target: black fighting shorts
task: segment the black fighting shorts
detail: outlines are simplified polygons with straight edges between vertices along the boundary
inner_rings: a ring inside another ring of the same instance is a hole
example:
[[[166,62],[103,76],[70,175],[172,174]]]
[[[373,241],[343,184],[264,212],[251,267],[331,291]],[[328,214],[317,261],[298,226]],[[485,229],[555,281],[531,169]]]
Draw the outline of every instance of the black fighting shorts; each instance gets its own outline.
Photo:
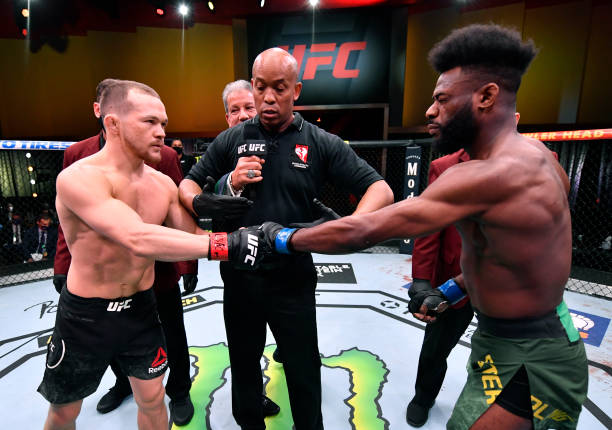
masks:
[[[151,289],[137,293],[129,297],[116,299],[82,298],[71,293],[64,287],[60,296],[54,332],[48,345],[45,374],[38,390],[51,404],[62,404],[77,401],[95,392],[111,360],[115,359],[119,364],[126,375],[147,380],[163,375],[168,365],[165,340],[158,315],[154,293]]]

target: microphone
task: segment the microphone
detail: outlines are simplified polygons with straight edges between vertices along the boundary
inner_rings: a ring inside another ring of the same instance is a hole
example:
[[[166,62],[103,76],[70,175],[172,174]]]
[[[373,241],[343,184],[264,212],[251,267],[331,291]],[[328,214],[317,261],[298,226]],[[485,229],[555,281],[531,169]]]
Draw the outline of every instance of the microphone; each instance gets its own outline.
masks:
[[[267,154],[267,144],[265,140],[259,138],[259,132],[257,126],[253,124],[246,124],[244,128],[243,134],[245,143],[239,146],[238,145],[237,153],[239,157],[250,156],[255,155],[263,159]]]

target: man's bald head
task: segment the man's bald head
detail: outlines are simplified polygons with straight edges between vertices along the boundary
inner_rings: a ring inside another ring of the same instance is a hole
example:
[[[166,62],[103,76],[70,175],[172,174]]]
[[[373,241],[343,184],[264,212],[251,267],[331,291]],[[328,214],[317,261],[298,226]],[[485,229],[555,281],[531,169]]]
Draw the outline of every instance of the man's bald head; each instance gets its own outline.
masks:
[[[253,64],[252,74],[254,78],[260,68],[273,68],[284,74],[286,79],[291,82],[297,82],[298,78],[298,64],[296,59],[289,53],[281,48],[275,47],[266,50],[260,53],[256,58]]]

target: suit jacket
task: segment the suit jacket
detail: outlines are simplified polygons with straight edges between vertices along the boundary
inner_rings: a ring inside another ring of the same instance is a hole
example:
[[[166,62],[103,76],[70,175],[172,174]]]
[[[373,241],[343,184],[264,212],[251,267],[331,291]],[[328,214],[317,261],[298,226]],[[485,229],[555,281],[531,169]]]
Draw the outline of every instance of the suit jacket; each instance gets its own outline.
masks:
[[[461,273],[460,261],[461,249],[461,238],[456,228],[451,225],[436,233],[415,239],[412,260],[412,274],[413,278],[429,280],[434,289],[450,278],[456,276]],[[445,170],[459,163],[470,160],[468,153],[462,149],[456,152],[437,159],[430,164],[428,184],[436,180]],[[457,305],[463,306],[466,301],[461,301]]]
[[[23,240],[24,260],[31,258],[31,254],[37,252],[39,247],[39,230],[37,224],[24,232],[23,236]],[[45,245],[45,251],[47,254],[46,259],[53,259],[56,252],[56,243],[58,235],[56,227],[52,225],[46,231],[47,237]]]
[[[153,287],[158,291],[165,290],[174,287],[177,283],[181,274],[188,273],[197,273],[197,260],[192,261],[173,263],[156,261],[155,266],[155,279]],[[103,138],[100,131],[99,134],[74,144],[67,148],[64,153],[63,168],[65,168],[77,161],[88,156],[92,155],[100,150],[101,144]],[[162,157],[161,161],[158,165],[153,167],[172,178],[174,182],[178,185],[182,179],[182,174],[179,163],[177,153],[172,149],[163,145],[161,152]],[[58,234],[56,252],[54,263],[54,274],[67,274],[71,260],[71,256],[66,244],[63,232],[60,225],[58,229]]]

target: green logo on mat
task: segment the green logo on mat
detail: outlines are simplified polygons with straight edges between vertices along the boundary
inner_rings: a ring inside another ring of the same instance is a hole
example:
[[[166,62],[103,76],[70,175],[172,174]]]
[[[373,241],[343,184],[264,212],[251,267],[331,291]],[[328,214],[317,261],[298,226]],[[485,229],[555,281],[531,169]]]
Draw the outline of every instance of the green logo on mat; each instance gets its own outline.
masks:
[[[382,360],[371,352],[353,348],[332,356],[320,358],[324,367],[348,373],[347,397],[344,402],[349,408],[350,412],[346,419],[354,430],[385,430],[389,428],[389,422],[382,417],[382,412],[378,402],[382,394],[382,389],[389,371]],[[196,370],[190,394],[195,407],[194,417],[188,425],[179,427],[173,424],[172,430],[187,429],[210,430],[210,412],[213,407],[215,392],[229,382],[224,375],[229,368],[228,347],[223,343],[202,347],[190,347],[190,353],[195,359],[194,365]],[[283,366],[275,362],[272,357],[275,345],[268,345],[263,352],[267,365],[263,372],[266,395],[280,405],[281,411],[278,415],[266,418],[266,429],[271,430],[284,430],[292,428],[293,424]],[[229,404],[227,414],[231,414],[231,408]]]

